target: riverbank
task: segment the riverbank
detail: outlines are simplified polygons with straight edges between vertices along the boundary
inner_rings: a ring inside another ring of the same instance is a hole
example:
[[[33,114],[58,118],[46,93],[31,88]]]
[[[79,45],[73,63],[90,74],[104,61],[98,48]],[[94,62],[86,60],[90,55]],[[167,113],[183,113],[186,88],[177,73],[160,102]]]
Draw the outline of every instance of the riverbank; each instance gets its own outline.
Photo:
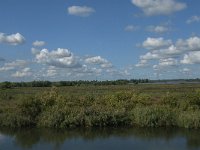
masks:
[[[25,89],[13,89],[1,90],[0,104],[0,126],[14,128],[30,127],[49,128],[57,128],[61,129],[81,127],[122,127],[127,126],[132,127],[136,126],[143,127],[170,127],[193,128],[200,128],[200,85],[187,85],[142,85],[106,86],[92,86],[67,88],[42,88],[36,92],[37,88]],[[21,92],[16,95],[16,91]]]

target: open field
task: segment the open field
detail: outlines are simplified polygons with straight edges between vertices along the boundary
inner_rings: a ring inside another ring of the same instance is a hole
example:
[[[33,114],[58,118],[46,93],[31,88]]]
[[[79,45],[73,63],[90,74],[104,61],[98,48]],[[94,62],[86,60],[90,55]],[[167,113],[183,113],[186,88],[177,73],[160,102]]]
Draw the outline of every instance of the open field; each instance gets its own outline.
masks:
[[[42,127],[57,128],[82,127],[127,126],[170,127],[200,128],[200,84],[180,84],[174,85],[166,84],[168,85],[146,84],[140,84],[136,85],[121,85],[97,86],[91,85],[83,86],[49,87],[34,87],[3,89],[0,90],[0,126],[19,128],[22,127]]]

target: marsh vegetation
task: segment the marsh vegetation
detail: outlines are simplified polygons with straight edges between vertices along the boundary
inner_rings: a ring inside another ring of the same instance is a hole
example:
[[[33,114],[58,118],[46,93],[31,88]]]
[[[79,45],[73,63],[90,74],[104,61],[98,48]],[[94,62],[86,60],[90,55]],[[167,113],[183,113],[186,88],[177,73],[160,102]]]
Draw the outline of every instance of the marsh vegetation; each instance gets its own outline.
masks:
[[[80,127],[120,127],[124,126],[131,127],[171,127],[194,128],[200,128],[200,84],[157,85],[145,84],[139,84],[137,85],[97,85],[53,87],[28,87],[6,88],[0,90],[0,126],[14,128],[30,127],[49,128],[57,128],[62,129]]]

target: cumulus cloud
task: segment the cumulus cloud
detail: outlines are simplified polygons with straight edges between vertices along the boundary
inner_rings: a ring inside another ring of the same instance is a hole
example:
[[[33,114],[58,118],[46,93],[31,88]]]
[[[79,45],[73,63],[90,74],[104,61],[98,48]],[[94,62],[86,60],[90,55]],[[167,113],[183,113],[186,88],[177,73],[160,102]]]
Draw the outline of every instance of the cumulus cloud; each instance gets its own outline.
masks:
[[[140,58],[140,59],[144,61],[145,60],[150,60],[159,59],[160,58],[159,54],[150,52],[146,53],[145,55],[141,55]]]
[[[151,51],[146,53],[146,54],[140,56],[139,61],[140,62],[134,66],[139,67],[143,67],[148,66],[150,60],[154,63],[154,70],[157,70],[164,67],[175,66],[177,66],[181,64],[200,64],[200,38],[196,36],[192,37],[187,38],[189,39],[179,39],[173,43],[172,40],[165,40],[162,38],[148,38],[143,42],[142,46],[147,50],[151,50]]]
[[[185,40],[180,39],[176,42],[176,46],[185,51],[200,51],[200,37],[194,36],[195,37],[191,37]]]
[[[187,6],[186,4],[181,2],[177,2],[176,0],[132,0],[132,3],[136,6],[142,9],[142,10],[145,14],[145,15],[149,16],[158,15],[168,15],[178,11],[180,11],[186,8]]]
[[[200,51],[200,38],[195,36],[196,37],[191,37],[187,39],[183,40],[184,39],[179,39],[175,42],[172,42],[172,40],[166,40],[161,37],[162,38],[148,38],[144,41],[142,45],[145,49],[150,50],[152,51],[150,52],[148,52],[144,55],[140,56],[140,59],[145,59],[147,60],[164,58],[175,57],[179,56],[187,52],[194,51]]]
[[[195,52],[190,52],[187,54],[185,54],[183,58],[180,62],[183,64],[200,64],[200,51],[193,51]]]
[[[124,30],[128,32],[130,32],[137,31],[140,27],[139,26],[129,25],[125,27]]]
[[[105,59],[100,56],[96,56],[92,57],[89,57],[85,59],[85,62],[88,64],[94,64],[99,65],[103,68],[107,68],[112,67],[112,65],[109,61]]]
[[[19,71],[16,71],[15,73],[10,76],[14,77],[19,78],[31,76],[32,74],[30,70],[32,69],[29,68],[25,68]]]
[[[179,55],[184,52],[182,51],[184,50],[182,50],[174,45],[173,44],[168,47],[164,49],[161,49],[157,52],[163,57],[171,57]]]
[[[148,26],[147,29],[147,31],[156,33],[160,34],[165,33],[169,31],[169,28],[165,26]]]
[[[0,43],[3,43],[13,45],[19,45],[24,43],[25,42],[25,38],[19,33],[8,35],[4,33],[0,33]]]
[[[41,47],[45,45],[46,43],[43,41],[38,41],[38,40],[34,42],[31,44],[35,47]]]
[[[72,6],[68,7],[68,13],[71,15],[83,17],[87,17],[91,15],[91,14],[95,12],[95,9],[92,8],[87,6]]]
[[[162,38],[153,38],[149,37],[143,42],[142,46],[147,49],[152,50],[153,50],[169,46],[173,43],[172,42],[171,40],[165,40],[161,37]]]
[[[100,56],[93,56],[95,57],[90,57],[85,59],[85,62],[91,64],[99,64],[108,63],[106,62],[108,61]]]
[[[67,49],[58,48],[57,50],[50,51],[47,49],[43,49],[38,53],[37,53],[35,57],[36,57],[36,61],[39,63],[46,64],[52,66],[54,66],[60,68],[68,68],[81,67],[81,65],[77,61],[74,55]]]
[[[109,68],[113,67],[113,64],[109,62],[99,65],[103,68]]]
[[[196,22],[200,22],[200,16],[194,15],[196,16],[192,16],[185,22],[188,24],[190,24]]]
[[[40,71],[36,72],[32,72],[32,77],[35,79],[42,79],[46,78],[49,80],[53,79],[66,80],[66,78],[69,80],[76,80],[82,78],[80,79],[87,80],[96,79],[96,77],[103,78],[108,77],[108,78],[115,75],[119,76],[119,72],[116,71],[118,70],[113,68],[116,68],[106,59],[100,56],[85,56],[83,57],[74,55],[70,50],[66,49],[60,48],[53,50],[43,49],[38,51],[38,49],[33,48],[33,53],[35,57],[35,62],[41,67]],[[113,71],[112,74],[106,71],[108,70],[115,70],[115,72]]]

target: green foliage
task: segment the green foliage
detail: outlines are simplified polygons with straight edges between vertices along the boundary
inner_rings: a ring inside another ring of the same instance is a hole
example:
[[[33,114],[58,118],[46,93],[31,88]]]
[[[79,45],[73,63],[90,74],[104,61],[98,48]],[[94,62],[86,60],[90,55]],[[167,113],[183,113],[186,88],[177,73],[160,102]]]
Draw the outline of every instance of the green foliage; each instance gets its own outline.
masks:
[[[99,81],[95,80],[91,81],[84,80],[74,81],[61,81],[57,82],[45,81],[41,81],[23,82],[8,82],[8,81],[0,83],[0,88],[4,88],[19,87],[50,87],[55,86],[59,87],[66,86],[79,86],[84,85],[82,86],[95,85],[126,85],[130,83],[147,83],[150,81],[147,79],[133,79],[129,80],[125,79],[118,79],[120,80],[103,81]]]
[[[0,88],[3,89],[8,89],[12,87],[12,83],[7,81],[6,82],[2,82],[0,85]]]
[[[166,107],[160,106],[151,106],[149,107],[136,107],[133,111],[133,124],[136,124],[140,126],[159,127],[173,126],[174,120],[174,113],[172,109]]]
[[[187,128],[200,128],[200,111],[186,111],[184,112],[180,112],[178,116],[177,115],[177,119],[176,123],[177,121],[177,126]]]
[[[29,124],[31,125],[35,125],[37,122],[37,118],[40,113],[41,113],[42,109],[42,102],[37,98],[33,97],[29,97],[27,98],[26,98],[19,102],[21,103],[18,104],[19,114],[19,115],[24,117],[28,119],[29,120]]]
[[[0,126],[14,127],[16,128],[33,126],[34,127],[62,128],[83,127],[101,127],[110,126],[114,127],[123,126],[161,127],[172,126],[190,128],[200,128],[200,97],[199,86],[194,91],[194,87],[189,91],[190,88],[177,85],[176,86],[168,85],[141,85],[143,86],[135,85],[130,86],[107,86],[103,87],[101,86],[69,87],[70,88],[58,87],[29,89],[27,88],[22,90],[22,88],[17,89],[13,88],[4,90],[1,90],[0,99]],[[29,94],[35,90],[40,90],[37,93]],[[26,90],[28,94],[24,94]],[[171,88],[175,88],[172,91]]]

